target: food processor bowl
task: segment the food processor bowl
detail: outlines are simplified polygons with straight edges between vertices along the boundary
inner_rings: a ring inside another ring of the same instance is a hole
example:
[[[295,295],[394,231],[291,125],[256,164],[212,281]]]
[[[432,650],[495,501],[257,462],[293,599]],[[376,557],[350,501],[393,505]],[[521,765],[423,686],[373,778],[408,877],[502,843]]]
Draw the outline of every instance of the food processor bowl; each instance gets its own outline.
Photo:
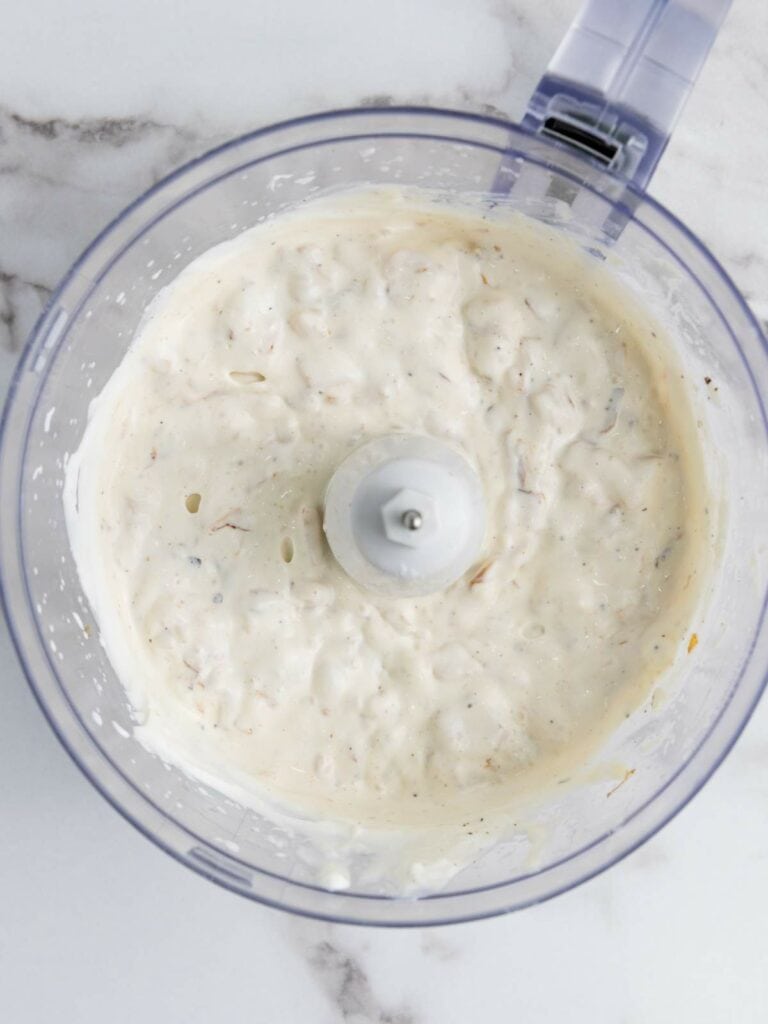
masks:
[[[486,917],[544,900],[589,878],[624,856],[658,830],[692,797],[726,754],[749,717],[765,684],[768,644],[765,621],[768,562],[764,497],[768,490],[768,353],[758,325],[726,273],[689,231],[627,178],[532,129],[489,117],[433,109],[388,108],[343,111],[295,120],[233,140],[175,172],[131,205],[100,235],[67,274],[33,333],[16,373],[2,421],[0,553],[3,601],[18,655],[42,709],[68,752],[103,795],[136,827],[175,858],[224,887],[260,902],[324,919],[381,925],[426,925]],[[185,266],[212,246],[316,195],[358,186],[391,185],[422,187],[464,198],[487,193],[568,236],[630,289],[672,338],[709,445],[712,475],[727,500],[722,529],[722,554],[705,610],[695,624],[698,644],[690,653],[683,649],[660,699],[659,689],[596,752],[582,782],[544,795],[532,819],[457,874],[440,891],[409,900],[368,879],[363,864],[351,863],[350,888],[333,892],[323,886],[322,857],[311,839],[228,799],[152,755],[134,739],[131,707],[99,641],[97,625],[81,588],[64,521],[62,495],[67,458],[80,444],[92,401],[121,361],[148,304]],[[618,763],[628,768],[622,784],[603,769]]]

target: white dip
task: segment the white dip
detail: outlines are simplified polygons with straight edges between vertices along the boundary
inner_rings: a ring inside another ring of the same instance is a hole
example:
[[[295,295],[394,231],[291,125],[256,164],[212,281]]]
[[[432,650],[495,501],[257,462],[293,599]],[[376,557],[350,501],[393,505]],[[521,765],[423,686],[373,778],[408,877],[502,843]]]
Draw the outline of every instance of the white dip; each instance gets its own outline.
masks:
[[[150,750],[245,801],[266,798],[310,816],[377,826],[459,822],[469,809],[504,807],[516,794],[568,773],[639,702],[686,642],[701,587],[708,529],[700,440],[670,346],[601,269],[542,226],[506,212],[474,213],[392,191],[338,195],[262,225],[196,259],[154,302],[130,349],[94,406],[80,449],[68,464],[67,511],[73,551],[107,651],[137,713],[136,735]],[[347,578],[330,553],[322,531],[322,502],[327,481],[347,454],[367,439],[398,432],[441,438],[460,450],[480,474],[489,516],[482,558],[457,584],[424,598],[392,598],[366,592]]]

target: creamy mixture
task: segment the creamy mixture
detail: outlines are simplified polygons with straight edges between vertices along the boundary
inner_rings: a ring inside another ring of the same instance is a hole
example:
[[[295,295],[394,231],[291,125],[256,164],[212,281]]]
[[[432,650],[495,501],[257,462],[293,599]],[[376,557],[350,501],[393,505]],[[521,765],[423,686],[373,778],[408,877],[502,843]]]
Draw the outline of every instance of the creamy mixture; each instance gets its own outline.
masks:
[[[642,699],[685,642],[698,595],[707,536],[706,497],[695,423],[667,344],[607,276],[544,228],[513,214],[471,212],[391,191],[340,195],[261,225],[192,262],[153,304],[129,352],[96,402],[81,447],[68,465],[67,514],[75,556],[108,653],[134,705],[139,740],[168,760],[244,799],[266,797],[300,813],[376,826],[458,822],[468,809],[503,807],[518,792],[558,780]],[[460,449],[480,474],[489,516],[481,560],[447,590],[421,598],[392,598],[366,592],[345,576],[328,549],[322,527],[324,489],[337,465],[360,443],[394,431],[428,435]]]

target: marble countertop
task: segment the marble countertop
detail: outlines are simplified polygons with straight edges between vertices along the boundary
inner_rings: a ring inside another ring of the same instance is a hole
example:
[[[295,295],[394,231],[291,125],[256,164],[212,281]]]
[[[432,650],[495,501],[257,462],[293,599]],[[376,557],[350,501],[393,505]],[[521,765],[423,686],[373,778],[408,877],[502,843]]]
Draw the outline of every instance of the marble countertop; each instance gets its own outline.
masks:
[[[762,704],[727,762],[688,808],[659,835],[608,873],[547,904],[488,922],[422,931],[363,930],[297,919],[238,899],[175,864],[116,815],[79,774],[50,732],[25,685],[3,628],[0,738],[0,1017],[9,1024],[51,1021],[168,1024],[201,1024],[220,1020],[325,1024],[440,1024],[519,1021],[525,1024],[763,1024],[768,1018],[768,771],[768,704]],[[4,8],[0,48],[0,384],[5,385],[29,329],[58,278],[94,233],[127,202],[168,170],[230,135],[309,111],[368,102],[418,102],[521,115],[532,88],[578,6],[575,0],[356,0],[284,0],[279,4],[218,1],[27,0]],[[649,191],[680,216],[717,253],[764,323],[768,318],[768,104],[764,42],[768,35],[768,6],[761,0],[737,0]]]

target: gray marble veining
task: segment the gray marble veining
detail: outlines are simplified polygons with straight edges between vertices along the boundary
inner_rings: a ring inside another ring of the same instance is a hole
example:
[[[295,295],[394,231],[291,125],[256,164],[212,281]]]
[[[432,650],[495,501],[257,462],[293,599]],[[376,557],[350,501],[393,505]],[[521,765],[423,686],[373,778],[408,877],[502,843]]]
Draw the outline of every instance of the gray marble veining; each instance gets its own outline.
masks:
[[[328,940],[317,942],[310,950],[307,959],[317,976],[320,986],[333,1001],[339,1012],[339,1020],[353,1024],[364,1021],[373,1024],[418,1024],[417,1017],[407,1009],[385,1010],[374,996],[369,980],[360,960],[348,952],[341,949]]]

